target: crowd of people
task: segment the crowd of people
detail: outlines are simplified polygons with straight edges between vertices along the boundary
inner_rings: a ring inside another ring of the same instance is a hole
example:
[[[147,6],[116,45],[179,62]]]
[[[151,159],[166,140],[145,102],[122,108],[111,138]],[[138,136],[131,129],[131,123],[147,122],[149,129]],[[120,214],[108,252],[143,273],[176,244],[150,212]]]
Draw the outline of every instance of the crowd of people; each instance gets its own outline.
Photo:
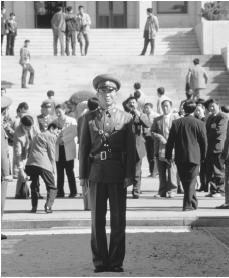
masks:
[[[60,44],[60,56],[70,55],[75,56],[76,54],[76,40],[79,43],[81,56],[86,56],[88,52],[89,44],[89,34],[91,22],[90,16],[84,10],[84,6],[80,5],[78,8],[78,14],[74,13],[72,6],[66,7],[66,12],[64,12],[62,6],[57,6],[54,14],[51,19],[51,26],[53,33],[53,50],[54,56],[58,56],[58,40]],[[9,17],[7,20],[6,14],[6,10],[4,6],[1,7],[1,55],[2,51],[3,40],[5,35],[7,36],[6,55],[14,56],[14,45],[15,39],[17,35],[17,25],[15,13],[11,12]],[[146,9],[147,17],[144,29],[143,35],[144,41],[144,45],[140,55],[144,56],[146,53],[148,45],[150,44],[150,55],[154,55],[155,49],[155,41],[157,34],[159,30],[159,24],[157,16],[153,15],[153,9],[151,8]]]
[[[201,147],[202,151],[206,147],[206,154],[202,155],[199,174],[199,180],[195,182],[195,186],[198,191],[208,192],[208,197],[213,197],[220,196],[224,191],[224,164],[222,158],[222,154],[226,137],[228,118],[228,106],[220,107],[216,101],[212,99],[207,100],[201,99],[199,93],[195,93],[195,87],[190,83],[197,74],[189,74],[194,69],[189,69],[186,87],[186,99],[181,101],[179,109],[174,109],[172,100],[166,96],[165,90],[162,86],[157,89],[157,94],[158,98],[156,111],[154,111],[152,103],[148,101],[141,88],[141,83],[134,83],[134,93],[129,96],[123,103],[123,107],[126,112],[131,114],[134,120],[133,125],[136,143],[136,161],[132,192],[133,198],[139,198],[141,193],[141,176],[142,160],[146,154],[149,165],[149,177],[159,177],[159,188],[158,193],[153,197],[158,198],[174,197],[176,193],[180,194],[184,193],[181,180],[176,165],[173,154],[169,163],[166,157],[166,148],[173,122],[177,119],[184,117],[187,113],[185,110],[185,104],[194,101],[196,106],[194,112],[194,117],[204,123],[206,130],[206,136],[207,140],[206,145]],[[47,132],[47,130],[58,129],[58,136],[54,148],[54,157],[50,158],[52,162],[52,171],[57,177],[57,197],[65,197],[64,184],[64,171],[66,171],[70,192],[69,197],[74,198],[77,194],[77,189],[74,171],[74,161],[77,157],[76,146],[77,143],[76,138],[80,141],[79,135],[81,131],[82,117],[88,110],[98,109],[99,103],[96,98],[89,99],[88,104],[84,101],[76,104],[70,100],[59,104],[55,103],[54,91],[50,90],[47,93],[47,99],[42,102],[41,107],[41,114],[36,117],[31,116],[28,103],[23,102],[18,105],[15,118],[9,117],[5,117],[4,124],[4,128],[8,137],[8,142],[13,148],[12,171],[13,177],[17,179],[15,198],[27,198],[29,193],[28,185],[28,178],[25,169],[26,163],[33,141],[37,134]],[[37,197],[42,198],[39,192],[39,180],[37,180]],[[194,63],[194,68],[200,63],[195,58]],[[2,88],[1,92],[3,97],[5,94],[5,88]],[[37,206],[33,205],[33,211],[36,211]],[[203,78],[206,78],[207,74],[204,71]]]
[[[51,19],[51,26],[53,33],[53,52],[55,57],[58,53],[58,40],[60,44],[60,52],[61,56],[65,55],[69,56],[71,51],[72,56],[76,56],[76,40],[79,43],[81,56],[86,56],[88,52],[89,44],[89,32],[91,23],[91,19],[89,15],[84,11],[84,6],[78,6],[78,14],[73,13],[73,9],[70,5],[66,8],[66,12],[63,12],[62,6],[57,6],[54,14]],[[15,13],[11,12],[8,19],[6,15],[6,10],[4,6],[1,7],[1,56],[2,54],[2,47],[5,34],[7,38],[6,51],[6,55],[15,56],[14,49],[15,39],[17,35],[17,29],[18,25],[16,21]],[[26,41],[29,42],[29,40]]]
[[[85,95],[81,101],[74,101],[74,97],[62,103],[56,102],[54,90],[47,91],[47,97],[41,104],[41,113],[36,116],[32,115],[27,102],[19,103],[14,117],[8,113],[12,100],[7,96],[5,88],[1,88],[1,189],[2,206],[1,211],[3,215],[8,182],[17,179],[15,199],[27,199],[31,195],[31,213],[36,213],[39,199],[45,198],[40,194],[40,177],[44,182],[48,194],[43,208],[46,213],[52,213],[55,198],[66,198],[64,183],[66,173],[70,193],[68,198],[75,198],[78,194],[75,173],[75,160],[79,158],[79,175],[85,210],[91,210],[92,224],[91,243],[95,272],[111,271],[116,272],[123,272],[122,266],[125,254],[126,201],[127,187],[132,186],[132,198],[137,199],[141,198],[142,188],[141,180],[142,174],[142,160],[146,155],[149,166],[149,178],[159,178],[159,186],[157,194],[153,198],[172,198],[177,194],[183,194],[183,211],[197,210],[198,206],[196,191],[205,191],[208,197],[217,197],[225,195],[225,203],[217,208],[229,209],[229,106],[220,106],[216,99],[203,99],[202,95],[208,84],[208,75],[200,65],[200,61],[196,58],[187,73],[185,91],[186,99],[182,100],[179,107],[175,107],[172,99],[167,96],[165,87],[157,88],[157,104],[155,110],[153,104],[145,94],[140,82],[135,83],[133,92],[122,104],[122,110],[116,104],[117,94],[121,87],[121,82],[115,77],[108,75],[99,75],[94,78],[93,84],[96,94],[89,97]],[[73,14],[72,7],[67,7],[67,12],[63,13],[60,6],[52,19],[54,55],[57,55],[57,43],[60,39],[61,55],[70,55],[70,41],[73,55],[75,55],[76,32],[82,55],[87,55],[89,42],[88,31],[91,23],[89,15],[84,12],[84,8],[80,5],[78,15]],[[144,32],[144,47],[141,55],[145,55],[148,44],[152,44],[150,54],[154,54],[155,37],[159,27],[157,18],[153,14],[152,9],[147,9],[147,20]],[[34,70],[30,63],[29,40],[25,40],[24,45],[20,52],[20,63],[23,69],[21,84],[22,88],[26,88],[26,75],[30,72],[29,85],[34,83]],[[110,244],[108,249],[105,229],[107,206],[107,199],[110,205],[111,227]],[[15,15],[11,15],[8,25],[16,30]],[[12,45],[13,35],[9,36],[9,55],[13,55]],[[9,157],[9,146],[13,148],[13,158]],[[64,48],[64,32],[66,39],[66,48]],[[86,42],[83,49],[83,38]],[[2,239],[6,238],[3,234]]]
[[[125,216],[127,187],[132,185],[132,197],[137,200],[141,195],[141,170],[143,157],[147,154],[150,177],[159,177],[159,189],[154,198],[173,198],[176,193],[184,195],[183,202],[183,211],[195,210],[199,206],[195,190],[208,192],[208,197],[218,197],[225,193],[226,201],[219,208],[229,208],[228,197],[229,135],[229,110],[228,106],[220,107],[215,99],[203,100],[199,94],[195,94],[190,81],[196,77],[191,68],[191,77],[188,73],[186,88],[186,99],[182,101],[179,109],[173,109],[173,102],[166,94],[165,88],[161,87],[157,89],[158,98],[156,111],[153,110],[153,105],[144,94],[140,83],[134,83],[134,92],[123,103],[123,110],[119,109],[115,103],[116,94],[121,86],[120,80],[108,75],[99,75],[93,81],[93,85],[97,93],[94,97],[75,103],[73,97],[63,103],[56,103],[53,90],[47,91],[47,99],[41,103],[41,114],[36,117],[32,116],[29,110],[29,105],[25,102],[19,104],[17,108],[17,114],[14,119],[8,115],[8,109],[12,101],[7,97],[5,88],[1,88],[2,140],[2,176],[2,198],[5,199],[7,183],[11,180],[11,169],[13,173],[13,177],[17,179],[15,198],[28,198],[30,194],[28,184],[30,180],[32,213],[36,213],[39,199],[41,199],[39,178],[42,178],[47,189],[47,197],[44,207],[45,213],[52,213],[52,207],[56,197],[65,198],[64,177],[66,172],[70,191],[69,198],[74,198],[78,195],[74,170],[74,159],[79,158],[79,177],[82,188],[84,203],[84,210],[92,210],[92,249],[94,260],[95,272],[106,271],[108,263],[110,271],[119,272],[123,271],[122,264],[125,252]],[[112,229],[110,250],[108,255],[105,239],[105,220],[108,198],[110,203]],[[13,147],[12,167],[9,160],[8,145]],[[198,174],[200,178],[200,187],[197,182]],[[77,142],[79,144],[77,156],[76,146]],[[4,209],[4,199],[2,205],[2,213]]]

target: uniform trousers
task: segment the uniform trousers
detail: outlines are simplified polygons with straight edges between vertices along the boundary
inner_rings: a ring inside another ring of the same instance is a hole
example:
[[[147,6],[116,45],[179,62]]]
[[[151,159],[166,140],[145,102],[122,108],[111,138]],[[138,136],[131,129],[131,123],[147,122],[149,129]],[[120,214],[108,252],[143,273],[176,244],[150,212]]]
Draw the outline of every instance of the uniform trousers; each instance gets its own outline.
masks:
[[[14,56],[14,46],[16,35],[15,33],[11,33],[7,34],[7,40],[6,51],[6,55],[9,55]]]
[[[47,198],[46,203],[47,207],[52,207],[53,204],[56,196],[57,190],[55,186],[55,182],[53,173],[40,167],[32,165],[28,165],[30,166],[26,166],[26,170],[25,170],[28,176],[30,176],[31,180],[32,181],[30,186],[31,188],[31,196],[32,206],[33,208],[37,208],[39,195],[39,185],[40,187],[39,181],[39,177],[40,175],[45,184],[47,191]]]
[[[135,175],[133,183],[133,188],[132,193],[135,194],[139,195],[141,190],[141,180],[142,168],[141,170],[142,166],[142,159],[140,159],[136,162],[135,171]]]
[[[177,188],[177,176],[176,172],[177,172],[176,166],[174,162],[171,162],[171,166],[170,166],[164,161],[157,158],[157,165],[159,176],[159,189],[158,194],[162,197],[166,197],[166,193],[168,192],[175,191]]]
[[[65,51],[68,57],[70,54],[69,45],[71,41],[72,55],[76,55],[76,31],[70,31],[72,32],[67,32],[66,35],[66,49]]]
[[[71,195],[76,195],[77,193],[76,183],[75,179],[74,170],[74,160],[71,160],[67,161],[66,159],[64,146],[62,145],[60,145],[59,150],[59,161],[56,162],[57,172],[57,187],[58,191],[57,195],[60,197],[64,197],[64,170],[66,170],[66,173],[68,180],[70,192]]]
[[[221,158],[221,153],[207,153],[206,160],[205,158],[206,163],[207,183],[208,184],[210,185],[210,192],[213,194],[221,192],[224,192],[224,164],[222,159]]]
[[[30,72],[29,84],[33,84],[34,82],[34,70],[30,63],[26,63],[28,64],[24,64],[22,67],[22,71],[21,84],[22,88],[25,87],[26,87],[26,81],[27,73]]]
[[[125,187],[124,189],[123,183],[96,183],[90,181],[90,191],[91,210],[92,224],[91,245],[93,258],[93,262],[95,267],[103,266],[120,267],[122,266],[125,254],[125,238],[126,216],[126,197],[127,191]],[[107,202],[109,198],[110,216],[110,224],[111,228],[109,250],[107,244],[106,230],[105,228],[106,224]]]
[[[198,203],[195,190],[195,187],[199,170],[199,165],[191,163],[176,163],[178,171],[179,176],[182,183],[183,188],[184,192],[183,207],[183,209],[197,209]]]

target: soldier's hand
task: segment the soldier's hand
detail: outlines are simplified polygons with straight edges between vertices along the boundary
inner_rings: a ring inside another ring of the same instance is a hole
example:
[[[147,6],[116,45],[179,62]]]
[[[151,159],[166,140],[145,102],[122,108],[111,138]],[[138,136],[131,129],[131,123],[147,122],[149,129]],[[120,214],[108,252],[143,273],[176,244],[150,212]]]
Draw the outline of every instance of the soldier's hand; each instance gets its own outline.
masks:
[[[125,178],[124,181],[124,188],[126,188],[131,185],[133,184],[133,179],[129,178]]]

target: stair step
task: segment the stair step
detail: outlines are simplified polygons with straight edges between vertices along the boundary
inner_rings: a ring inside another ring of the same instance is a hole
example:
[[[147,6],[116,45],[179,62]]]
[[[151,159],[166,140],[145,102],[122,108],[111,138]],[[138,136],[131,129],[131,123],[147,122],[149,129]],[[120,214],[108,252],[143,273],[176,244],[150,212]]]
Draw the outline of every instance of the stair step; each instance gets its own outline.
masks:
[[[90,40],[89,55],[106,56],[117,56],[138,55],[142,49],[143,45],[143,34],[142,30],[136,29],[91,29],[90,34]],[[155,55],[198,55],[200,52],[197,42],[195,33],[192,28],[161,28],[156,39]],[[52,31],[51,29],[19,29],[15,44],[15,53],[18,53],[23,44],[24,39],[28,37],[31,41],[30,48],[32,56],[41,55],[46,55],[53,56],[52,42],[53,38]],[[79,47],[77,42],[77,53],[79,53]],[[103,40],[105,36],[107,40]],[[6,48],[4,44],[3,49]]]

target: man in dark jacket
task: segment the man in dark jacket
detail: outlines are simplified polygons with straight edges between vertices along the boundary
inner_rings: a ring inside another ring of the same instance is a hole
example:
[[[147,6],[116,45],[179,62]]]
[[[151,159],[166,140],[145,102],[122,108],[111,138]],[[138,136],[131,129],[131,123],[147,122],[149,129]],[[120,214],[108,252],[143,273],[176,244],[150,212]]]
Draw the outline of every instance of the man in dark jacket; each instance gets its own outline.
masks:
[[[57,56],[57,46],[58,40],[60,41],[61,49],[61,56],[64,56],[64,35],[66,28],[65,16],[63,12],[62,11],[62,7],[58,5],[56,13],[53,16],[51,20],[51,25],[53,32],[53,42],[54,56]]]
[[[225,143],[222,155],[222,159],[224,160],[225,164],[225,203],[220,206],[219,206],[215,208],[222,209],[229,209],[229,122],[228,120],[227,133]]]
[[[6,55],[14,56],[14,49],[15,39],[17,35],[17,22],[15,20],[15,15],[14,13],[10,13],[10,17],[7,21],[6,23],[7,31],[7,42],[6,51]]]
[[[165,157],[169,164],[172,158],[172,151],[175,147],[175,162],[177,166],[179,176],[183,186],[184,192],[183,207],[183,211],[188,211],[197,209],[198,204],[195,191],[196,179],[199,172],[199,166],[201,162],[205,159],[207,147],[207,142],[206,131],[204,123],[200,121],[193,116],[196,107],[196,103],[191,100],[185,103],[183,107],[184,108],[185,116],[172,122],[172,126],[170,130],[169,137],[167,141]]]
[[[89,180],[90,194],[92,217],[92,226],[91,243],[95,272],[103,272],[108,270],[114,272],[124,272],[122,267],[125,254],[125,237],[126,215],[126,201],[127,187],[133,183],[135,154],[135,140],[132,128],[132,119],[131,115],[117,108],[115,104],[116,93],[120,88],[120,82],[114,77],[107,75],[99,75],[93,81],[93,85],[96,90],[100,108],[85,114],[80,135],[79,158],[79,175],[82,186],[86,186]],[[105,226],[106,225],[107,199],[109,199],[111,223],[110,245],[108,251]]]
[[[66,49],[65,51],[67,56],[69,56],[70,55],[69,44],[71,41],[72,55],[75,56],[76,54],[76,32],[77,28],[76,19],[75,17],[66,17],[66,29],[65,33],[66,37]],[[70,6],[66,8],[67,12],[67,15],[73,15],[73,10],[71,6]]]
[[[127,101],[127,105],[129,108],[129,112],[132,116],[133,120],[133,128],[135,136],[136,144],[136,160],[135,175],[132,192],[133,198],[138,199],[140,195],[141,181],[141,174],[142,160],[143,158],[146,154],[145,144],[145,140],[143,136],[143,128],[149,128],[151,127],[151,123],[147,116],[143,113],[138,110],[138,103],[135,97],[134,96],[130,96]]]
[[[209,197],[220,197],[224,190],[224,164],[221,156],[223,149],[226,136],[227,127],[228,119],[226,114],[220,111],[220,108],[216,101],[212,99],[212,100],[208,102],[208,109],[211,114],[208,118],[206,122],[206,126],[208,142],[208,146],[206,160],[206,164],[207,182],[210,187],[210,194],[206,195]]]
[[[1,216],[3,217],[5,201],[6,197],[8,181],[11,180],[10,162],[9,155],[8,142],[8,138],[5,132],[3,124],[4,120],[4,119],[7,115],[7,112],[8,108],[12,102],[13,101],[9,98],[5,96],[1,96]],[[7,238],[5,235],[1,234],[1,238],[2,240]]]

